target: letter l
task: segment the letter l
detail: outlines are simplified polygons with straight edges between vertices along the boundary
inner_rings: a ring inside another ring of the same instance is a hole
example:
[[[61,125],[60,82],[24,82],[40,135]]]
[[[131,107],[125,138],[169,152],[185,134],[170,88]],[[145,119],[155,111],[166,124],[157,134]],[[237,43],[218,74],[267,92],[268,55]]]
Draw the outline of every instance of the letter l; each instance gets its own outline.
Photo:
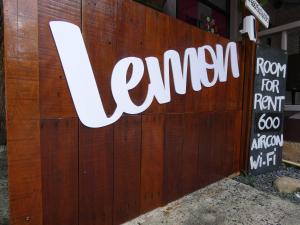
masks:
[[[122,112],[117,109],[111,117],[107,117],[105,112],[103,106],[99,92],[92,69],[83,38],[79,27],[71,23],[60,21],[51,21],[50,26],[63,68],[75,107],[80,120],[86,127],[96,128],[105,126],[111,124],[121,117]]]

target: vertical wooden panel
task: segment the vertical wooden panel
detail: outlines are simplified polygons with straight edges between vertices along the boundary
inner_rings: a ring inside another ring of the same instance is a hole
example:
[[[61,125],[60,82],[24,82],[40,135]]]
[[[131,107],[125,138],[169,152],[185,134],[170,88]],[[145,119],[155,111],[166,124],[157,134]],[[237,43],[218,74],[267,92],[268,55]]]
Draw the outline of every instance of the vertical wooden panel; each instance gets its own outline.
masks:
[[[41,150],[43,158],[42,164],[43,182],[43,200],[44,224],[70,224],[74,225],[78,224],[78,121],[61,64],[49,26],[49,22],[55,20],[61,20],[71,22],[81,27],[81,0],[72,1],[68,0],[59,1],[55,0],[51,1],[45,0],[40,0],[38,5],[39,17],[39,61],[40,83],[40,97],[41,125],[42,129],[41,136]]]
[[[78,121],[75,117],[68,119],[53,119],[41,120],[41,139],[42,163],[43,185],[43,210],[44,216],[43,225],[74,225],[78,224]]]
[[[199,118],[198,114],[184,114],[184,139],[182,157],[182,169],[181,182],[183,194],[187,194],[192,192],[196,190],[198,185],[197,181],[198,161],[199,138],[199,133],[200,129],[199,124]]]
[[[41,118],[63,118],[76,117],[75,109],[70,95],[68,87],[55,44],[50,29],[49,22],[54,20],[55,21],[60,20],[70,22],[75,24],[81,27],[81,0],[38,0],[39,22],[39,39],[38,43],[39,49],[39,61],[40,83],[40,95],[41,99],[40,104]]]
[[[104,105],[104,107],[108,115],[110,115],[114,112],[116,105],[112,96],[110,85],[111,83],[111,76],[113,68],[117,61],[117,34],[116,36],[117,28],[117,0],[82,0],[82,31],[84,39],[93,70],[100,92],[101,99]]]
[[[38,225],[42,224],[43,215],[42,208],[42,203],[40,139],[40,132],[39,121],[40,117],[39,104],[39,83],[38,60],[38,49],[37,44],[38,40],[37,1],[33,0],[26,1],[22,0],[6,0],[3,2],[4,22],[4,47],[5,91],[6,116],[7,134],[8,162],[8,173],[9,189],[10,225],[23,224]]]
[[[146,57],[154,56],[159,59],[162,77],[162,79],[164,75],[164,71],[163,56],[165,51],[168,50],[168,35],[166,35],[169,31],[169,17],[159,12],[155,11],[151,9],[147,9],[146,12],[145,41],[144,50]],[[166,111],[166,104],[159,104],[156,99],[155,99],[149,108],[147,109],[146,113],[157,113]],[[161,76],[158,73],[157,76]]]
[[[183,142],[183,138],[184,132],[183,134],[184,125],[183,119],[184,119],[182,114],[166,114],[165,135],[165,139],[164,160],[165,158],[164,165],[164,179],[163,200],[165,204],[174,200],[182,196],[181,173],[182,175],[182,158]]]
[[[226,132],[225,128],[226,120],[225,114],[220,112],[216,112],[212,114],[211,121],[212,140],[211,138],[212,145],[211,152],[212,157],[210,162],[212,167],[212,181],[216,181],[222,178],[223,173],[222,169],[223,157],[225,157],[226,137],[225,132]]]
[[[224,175],[227,176],[237,171],[239,171],[239,167],[240,147],[240,133],[241,117],[241,113],[240,111],[236,111],[234,112],[227,112],[226,115],[226,134],[225,132],[226,140],[226,155],[223,160],[223,167]]]
[[[239,68],[240,76],[239,78],[234,78],[232,74],[232,70],[230,65],[229,63],[228,70],[228,78],[226,84],[225,82],[226,88],[226,96],[223,97],[226,99],[225,110],[229,111],[230,110],[237,110],[241,109],[242,105],[243,89],[244,66],[244,62],[243,61],[244,59],[242,51],[243,51],[241,44],[242,43],[237,43],[238,59],[238,64]],[[228,40],[224,38],[220,37],[220,42],[224,44],[229,42],[228,41]]]
[[[119,224],[137,216],[139,214],[140,206],[140,171],[141,149],[141,116],[124,116],[114,125],[114,212],[114,224]]]
[[[198,163],[198,186],[199,188],[204,186],[208,184],[212,181],[213,167],[212,163],[211,163],[213,159],[213,155],[211,150],[214,146],[212,142],[213,138],[211,115],[210,113],[200,113],[199,116],[199,142]]]
[[[132,1],[122,0],[118,0],[117,9],[118,16],[117,17],[117,31],[116,35],[117,39],[117,48],[118,60],[126,57],[136,57],[145,58],[145,53],[144,48],[147,43],[145,43],[146,7],[139,3]],[[131,99],[135,104],[140,105],[144,102],[147,95],[149,79],[147,75],[147,70],[148,69],[144,68],[144,75],[139,83],[136,87],[129,91]],[[131,79],[132,68],[127,70],[127,80]]]
[[[250,138],[252,110],[253,91],[255,68],[255,60],[256,46],[253,42],[244,40],[242,43],[242,48],[244,49],[243,53],[244,63],[243,90],[242,118],[241,131],[241,150],[243,150],[240,160],[241,166],[240,164],[240,169],[245,170],[248,168],[249,148],[250,142]]]
[[[202,89],[198,92],[194,92],[194,91],[190,89],[192,88],[190,83],[187,93],[187,98],[191,100],[187,101],[186,100],[185,108],[186,112],[198,112],[205,111],[208,107],[209,102],[205,100],[210,98],[210,96],[208,90],[208,89],[202,86]],[[196,49],[200,47],[208,41],[208,33],[198,29],[197,27],[192,27],[191,35],[192,39],[191,42],[191,46],[196,48]]]
[[[84,225],[94,225],[101,224],[105,225],[112,224],[113,220],[113,192],[114,188],[113,177],[113,144],[114,138],[113,125],[104,127],[97,129],[91,129],[80,124],[79,137],[79,224]],[[115,0],[105,0],[101,1],[93,0],[82,0],[82,32],[94,73],[99,89],[102,102],[108,115],[113,114],[115,107],[115,103],[112,96],[110,86],[110,80],[113,67],[117,60],[116,57],[116,7],[117,5]]]
[[[141,166],[141,213],[145,212],[155,208],[161,206],[162,202],[163,175],[163,167],[164,133],[164,115],[157,114],[155,115],[142,115],[142,143]]]
[[[216,82],[216,83],[213,87],[207,88],[209,87],[206,87],[202,90],[208,92],[209,97],[210,101],[208,103],[208,108],[204,111],[219,111],[224,110],[224,106],[226,97],[225,93],[225,85],[227,84],[220,82]],[[219,37],[215,35],[208,35],[208,39],[205,41],[209,43],[209,44],[214,50],[215,53],[216,51],[216,45],[219,41]],[[210,64],[214,63],[211,55],[206,50],[205,58],[206,56],[206,62]],[[213,80],[214,74],[214,70],[209,69],[207,70],[208,76],[209,81]]]
[[[107,126],[100,129],[90,129],[81,124],[79,128],[79,224],[84,225],[96,225],[100,224],[107,225],[112,224],[113,196],[113,126]]]
[[[191,26],[185,26],[185,23],[183,22],[170,17],[168,37],[168,49],[176,49],[178,52],[180,56],[181,60],[182,63],[183,61],[183,57],[185,49],[190,45],[192,39],[191,38]],[[171,112],[182,113],[185,111],[185,96],[176,93],[175,90],[174,82],[173,77],[173,72],[170,65],[170,84],[171,98],[171,102],[167,104],[167,112]]]
[[[228,89],[228,83],[226,82],[217,82],[215,86],[214,87],[214,105],[213,110],[216,111],[226,111],[230,98],[230,89]],[[214,38],[213,47],[216,53],[216,45],[219,44],[223,47],[223,59],[225,59],[226,50],[227,44],[229,41],[221,36],[217,36],[219,37],[215,39]],[[230,67],[231,67],[231,63],[228,63],[227,78],[227,80],[232,79],[232,75]],[[213,70],[210,70],[211,74],[210,74],[212,78],[213,76]]]
[[[229,125],[228,122],[229,124],[231,118],[233,113],[225,112],[219,112],[215,114],[215,133],[218,150],[216,154],[219,158],[216,157],[216,161],[218,161],[217,170],[218,168],[217,178],[218,180],[231,174],[230,172],[232,168],[232,163],[233,155],[232,155],[234,152],[232,146],[228,146],[229,142],[227,133],[230,132],[234,132],[234,129],[229,129],[228,130],[229,126],[234,126],[234,123],[233,123]]]

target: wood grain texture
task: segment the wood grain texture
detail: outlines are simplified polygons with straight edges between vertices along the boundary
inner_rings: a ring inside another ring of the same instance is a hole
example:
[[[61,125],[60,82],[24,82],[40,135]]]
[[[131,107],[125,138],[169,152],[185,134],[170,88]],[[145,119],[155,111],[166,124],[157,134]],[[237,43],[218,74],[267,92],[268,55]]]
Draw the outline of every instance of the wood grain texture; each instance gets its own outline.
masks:
[[[183,138],[184,138],[183,144],[182,155],[182,166],[181,183],[183,194],[187,194],[192,192],[198,189],[197,175],[198,167],[198,156],[200,128],[199,125],[199,118],[198,114],[194,113],[184,114],[184,129],[183,127],[184,134]]]
[[[80,26],[105,110],[109,117],[117,107],[111,92],[111,75],[115,64],[122,58],[131,56],[140,57],[145,64],[145,57],[152,56],[158,57],[162,73],[164,73],[163,62],[163,52],[172,49],[178,51],[183,62],[185,48],[211,45],[215,50],[217,42],[225,47],[230,40],[205,32],[132,1],[124,0],[4,0],[5,56],[7,125],[10,177],[11,219],[12,224],[53,225],[82,225],[119,224],[154,208],[168,203],[182,196],[222,178],[245,167],[244,163],[247,158],[246,146],[248,135],[251,99],[254,47],[249,43],[238,43],[240,75],[238,79],[233,78],[229,66],[227,82],[217,84],[211,88],[204,87],[198,92],[192,91],[190,73],[188,70],[187,93],[183,95],[175,94],[173,76],[170,75],[171,103],[160,105],[155,99],[148,110],[139,115],[123,115],[115,124],[97,129],[85,128],[78,119],[71,97],[49,26],[49,21],[54,20],[68,21]],[[147,67],[140,83],[128,93],[135,104],[140,105],[145,99],[149,82]],[[126,72],[128,81],[132,72],[131,68]],[[206,55],[207,63],[212,62],[211,56]],[[214,74],[210,69],[209,78]]]
[[[198,188],[203,187],[212,182],[213,167],[213,153],[212,149],[214,145],[213,141],[212,143],[213,137],[212,117],[211,113],[204,112],[206,113],[200,113],[198,114],[199,122],[199,139],[198,160],[198,171],[197,169],[198,175],[197,173],[198,181]]]
[[[166,119],[165,124],[165,139],[164,160],[165,158],[164,164],[163,199],[163,203],[166,204],[177,199],[182,196],[183,191],[182,190],[181,179],[182,171],[182,154],[184,138],[183,136],[184,132],[184,118],[182,114],[166,114],[165,119]]]
[[[117,29],[117,0],[105,0],[101,1],[95,0],[82,0],[82,31],[89,57],[91,61],[94,74],[100,91],[101,99],[104,105],[104,107],[108,115],[110,115],[114,112],[116,105],[112,96],[110,85],[113,67],[117,61],[117,37],[116,33]]]
[[[165,51],[168,50],[168,46],[169,40],[168,35],[166,35],[169,31],[169,18],[168,16],[148,8],[147,7],[145,17],[145,31],[144,46],[143,51],[147,57],[152,56],[158,57],[160,63],[160,67],[163,74],[163,56]],[[155,98],[153,102],[145,113],[162,113],[166,111],[166,104],[159,104]]]
[[[142,141],[141,164],[141,213],[145,212],[158,207],[162,205],[163,176],[164,148],[164,116],[165,115],[161,114],[142,115]]]
[[[78,224],[78,118],[70,118],[68,119],[45,119],[41,120],[41,139],[42,165],[43,187],[43,210],[44,216],[43,225],[71,225]]]
[[[253,92],[255,64],[256,46],[253,42],[244,40],[242,44],[244,56],[244,70],[244,78],[243,85],[244,83],[243,92],[242,116],[241,135],[241,150],[243,150],[240,156],[240,169],[244,170],[248,169],[248,166],[250,139],[252,111]]]
[[[140,166],[141,158],[141,116],[122,116],[120,120],[114,124],[114,204],[114,214],[114,224],[120,224],[139,215],[140,209],[140,174],[141,170]]]
[[[119,0],[117,4],[117,19],[116,23],[117,27],[117,31],[116,35],[117,39],[117,55],[118,60],[127,57],[139,57],[143,59],[147,56],[144,50],[146,44],[144,40],[145,40],[146,14],[146,8],[142,4],[138,4],[133,1]],[[135,104],[140,105],[144,102],[147,95],[149,80],[146,68],[145,69],[145,74],[140,81],[138,86],[133,89],[129,91],[130,96],[132,100]],[[132,68],[128,70],[127,77],[128,81],[131,76]]]
[[[41,118],[62,118],[77,117],[65,77],[53,39],[50,29],[49,22],[58,20],[63,21],[68,21],[81,27],[81,0],[38,0],[38,16],[39,24],[38,28],[39,32],[38,46],[39,52],[39,62],[40,84],[40,93],[42,101],[40,101],[40,110]]]
[[[183,62],[183,58],[184,52],[188,45],[189,46],[190,46],[191,40],[191,26],[185,26],[185,23],[179,20],[175,20],[175,19],[170,17],[169,19],[168,42],[168,50],[171,49],[176,49],[180,55],[181,61],[182,62]],[[173,77],[173,72],[171,68],[170,71],[170,80],[171,98],[171,102],[166,105],[166,111],[168,112],[177,113],[181,113],[185,112],[185,95],[176,94],[175,89]]]
[[[113,184],[113,159],[114,151],[113,147],[114,135],[113,126],[108,126],[101,129],[90,129],[81,124],[79,128],[79,204],[79,224],[90,225],[96,225],[101,224],[105,225],[112,224],[113,200],[113,192],[114,188]]]
[[[39,106],[39,83],[38,58],[38,51],[37,42],[38,38],[37,1],[35,0],[26,1],[18,0],[5,0],[3,5],[4,19],[4,47],[5,92],[7,135],[8,161],[8,169],[10,208],[10,224],[15,225],[23,224],[40,225],[43,219],[42,204],[41,156],[40,151],[40,134],[39,121],[40,117]]]

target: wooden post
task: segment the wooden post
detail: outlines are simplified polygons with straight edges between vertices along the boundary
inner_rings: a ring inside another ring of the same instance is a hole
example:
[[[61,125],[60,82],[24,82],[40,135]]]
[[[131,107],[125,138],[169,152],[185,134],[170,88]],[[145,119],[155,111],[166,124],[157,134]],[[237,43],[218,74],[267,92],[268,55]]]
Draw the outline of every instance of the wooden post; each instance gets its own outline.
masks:
[[[249,165],[249,158],[250,140],[251,128],[252,116],[253,94],[253,89],[255,74],[255,66],[256,46],[256,42],[250,41],[247,35],[243,35],[242,40],[242,45],[244,49],[244,76],[243,101],[242,120],[241,143],[241,147],[240,170],[247,170]],[[243,17],[250,15],[250,12],[244,7]],[[258,33],[259,28],[259,24],[256,19],[256,32]]]
[[[39,225],[43,224],[42,205],[42,186],[41,163],[40,140],[40,122],[39,99],[39,77],[38,34],[38,0],[32,0],[24,1],[18,0],[4,0],[4,38],[5,90],[7,137],[8,162],[9,199],[10,211],[10,224],[15,225],[23,224],[34,225]]]

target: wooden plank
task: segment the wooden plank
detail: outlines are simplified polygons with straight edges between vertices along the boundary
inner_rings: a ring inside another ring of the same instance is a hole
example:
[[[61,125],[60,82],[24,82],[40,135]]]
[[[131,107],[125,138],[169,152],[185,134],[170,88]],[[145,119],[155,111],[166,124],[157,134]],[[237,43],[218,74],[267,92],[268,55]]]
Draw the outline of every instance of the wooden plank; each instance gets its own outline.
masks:
[[[38,60],[27,59],[11,58],[6,58],[5,63],[6,76],[10,79],[27,80],[31,80],[38,81],[39,77],[36,75],[39,73],[39,69]],[[6,32],[4,36],[9,36]],[[10,50],[6,51],[9,52],[9,51]]]
[[[147,57],[154,56],[159,59],[162,76],[164,76],[164,71],[163,56],[165,51],[168,50],[168,35],[164,35],[169,32],[169,17],[166,15],[154,10],[147,8],[145,15],[146,15],[145,22],[145,39],[144,52]],[[155,99],[145,113],[157,113],[161,112],[162,113],[166,111],[166,104],[159,104],[156,99]],[[148,70],[147,72],[146,77],[148,74]]]
[[[251,122],[252,112],[253,89],[254,81],[255,59],[256,46],[253,42],[244,40],[242,44],[242,48],[244,49],[244,55],[241,57],[244,57],[244,67],[243,94],[242,113],[241,136],[241,152],[242,152],[240,160],[240,170],[247,170],[248,168],[249,151],[250,141]]]
[[[7,98],[6,109],[9,113],[7,115],[7,120],[8,122],[20,120],[39,120],[39,87],[38,82],[30,80],[24,80],[13,78],[6,78],[6,92]]]
[[[237,44],[238,57],[238,61],[240,76],[239,78],[233,78],[232,73],[231,66],[228,67],[228,77],[226,85],[226,102],[225,109],[226,111],[237,110],[241,110],[242,108],[243,91],[244,69],[244,64],[243,49],[240,41]]]
[[[220,111],[224,110],[225,101],[226,97],[226,88],[225,88],[227,83],[217,82],[216,83],[213,88],[210,88],[204,87],[203,91],[207,91],[209,96],[210,101],[209,99],[208,107],[209,111]],[[216,51],[216,44],[218,44],[219,40],[219,36],[211,35],[209,35],[207,41],[212,48]],[[210,54],[206,51],[206,55],[205,55],[207,63],[212,64],[213,60]],[[213,80],[214,74],[214,70],[207,70],[208,76],[209,81]]]
[[[198,114],[191,113],[184,115],[184,139],[182,155],[182,169],[181,182],[183,194],[187,194],[192,192],[196,190],[198,186],[197,178],[198,172],[198,157],[199,141],[199,137],[200,127]]]
[[[35,139],[11,140],[7,140],[7,146],[9,151],[8,156],[8,163],[9,171],[8,169],[9,192],[10,224],[28,224],[37,225],[42,224],[42,209],[41,176],[41,167],[39,147],[39,138]],[[7,131],[8,137],[11,135],[10,131]]]
[[[226,129],[225,131],[226,118],[225,114],[222,112],[216,112],[212,114],[211,121],[211,130],[212,134],[211,145],[211,155],[212,157],[210,162],[212,167],[212,171],[213,171],[211,175],[212,177],[212,181],[214,182],[221,179],[223,176],[223,163],[224,157],[227,157],[226,152]]]
[[[238,110],[240,111],[235,111],[234,116],[233,114],[233,119],[228,122],[227,126],[228,126],[232,127],[232,122],[233,124],[233,131],[230,131],[229,137],[230,143],[229,141],[229,146],[232,146],[233,150],[233,171],[234,173],[238,171],[240,171],[241,166],[240,168],[241,163],[240,160],[243,149],[242,151],[241,146],[241,139],[239,138],[237,138],[241,136],[241,134],[242,114],[242,110]]]
[[[141,149],[141,116],[123,116],[114,126],[114,212],[114,224],[119,224],[129,220],[139,215],[140,207],[140,171]]]
[[[100,91],[101,99],[104,105],[104,107],[108,115],[110,115],[114,112],[116,105],[112,95],[110,86],[111,82],[111,76],[114,66],[117,62],[117,34],[116,36],[117,28],[117,0],[105,0],[101,1],[95,0],[82,0],[82,31],[89,57],[92,63],[93,72]]]
[[[6,0],[3,2],[4,22],[4,58],[5,80],[6,89],[5,92],[7,137],[8,159],[8,172],[10,208],[10,224],[23,224],[38,225],[42,224],[43,215],[42,208],[42,195],[41,191],[42,187],[41,174],[41,157],[39,149],[40,145],[39,110],[39,85],[38,80],[39,76],[37,63],[38,57],[37,39],[38,41],[37,4],[36,0],[23,1],[19,0]]]
[[[206,100],[211,99],[211,92],[209,89],[202,86],[202,89],[198,92],[191,91],[191,86],[189,83],[189,90],[186,97],[191,100],[187,101],[185,106],[186,112],[199,112],[208,111],[210,102]],[[208,44],[209,40],[209,33],[202,30],[200,30],[196,27],[192,27],[192,45],[193,47],[198,48],[204,45],[204,44]]]
[[[181,62],[183,62],[183,58],[185,49],[186,49],[188,45],[190,48],[191,42],[191,32],[192,34],[191,26],[186,26],[184,22],[170,17],[169,20],[168,45],[168,49],[175,49],[179,53],[181,60]],[[185,95],[176,94],[175,89],[173,77],[173,72],[171,68],[170,70],[170,84],[171,98],[171,102],[167,104],[167,112],[172,112],[181,113],[185,111]]]
[[[43,187],[43,210],[44,216],[43,225],[74,225],[78,224],[78,118],[70,118],[68,119],[47,119],[41,120],[41,140]]]
[[[144,5],[134,2],[135,1],[118,0],[117,9],[117,31],[116,35],[117,39],[117,56],[118,60],[127,57],[136,57],[145,58],[145,53],[144,49],[146,44],[145,39],[146,16],[145,15],[146,11]],[[144,75],[138,85],[133,89],[129,91],[130,96],[133,102],[137,105],[141,105],[145,101],[147,94],[149,79],[146,68],[144,69]],[[127,75],[127,80],[131,77],[132,69],[133,68],[129,68]]]
[[[54,78],[50,78],[40,77],[40,85],[42,89],[40,92],[40,99],[42,99],[42,105],[40,108],[40,112],[43,118],[60,118],[60,117],[64,118],[68,116],[73,117],[77,116],[75,114],[75,110],[69,89],[68,89],[66,80],[62,76],[58,79]]]
[[[214,87],[215,88],[210,88],[214,93],[212,110],[215,111],[224,111],[226,110],[226,106],[229,101],[229,96],[228,94],[229,90],[227,89],[228,85],[228,82],[220,82],[218,81]],[[213,38],[211,44],[212,45],[215,52],[216,52],[216,45],[220,43],[223,47],[223,58],[225,58],[226,47],[228,42],[229,41],[224,38],[219,37],[221,36],[217,36],[217,38]],[[214,70],[209,70],[209,75],[211,80],[212,79],[214,75]],[[233,76],[232,75],[228,69],[227,74],[228,78]],[[213,63],[211,59],[208,59],[209,63]],[[230,63],[228,63],[228,68],[230,68]]]
[[[212,114],[210,113],[200,113],[198,114],[199,120],[199,142],[198,163],[198,188],[203,187],[212,182],[213,166],[212,162],[214,155],[213,157],[212,146],[213,135],[212,126]]]
[[[218,152],[215,153],[220,156],[218,168],[219,169],[218,174],[218,179],[223,179],[221,178],[226,177],[233,173],[233,167],[232,169],[233,164],[234,152],[233,145],[231,145],[230,141],[231,137],[228,135],[230,135],[235,132],[234,127],[234,123],[229,124],[231,123],[229,122],[233,122],[233,116],[234,112],[221,112],[216,114],[216,130],[219,130],[215,134],[218,147]]]
[[[164,114],[151,114],[147,115],[142,115],[142,142],[141,165],[141,213],[151,210],[162,205],[162,199],[163,177],[163,165],[164,157],[163,159],[164,141]]]
[[[182,161],[183,139],[184,119],[182,114],[166,114],[165,130],[165,134],[164,165],[163,199],[164,205],[182,196],[181,173],[182,175]]]
[[[81,124],[79,128],[79,224],[86,225],[93,225],[100,224],[107,225],[112,224],[113,196],[113,126],[107,126],[100,129],[91,129]]]
[[[41,94],[40,108],[41,118],[63,118],[76,117],[75,109],[71,100],[68,87],[55,44],[49,26],[49,22],[55,20],[61,20],[71,22],[81,27],[81,0],[50,0],[52,1],[44,0],[38,1],[39,21],[39,38],[38,43],[39,55],[40,87],[40,96]]]

